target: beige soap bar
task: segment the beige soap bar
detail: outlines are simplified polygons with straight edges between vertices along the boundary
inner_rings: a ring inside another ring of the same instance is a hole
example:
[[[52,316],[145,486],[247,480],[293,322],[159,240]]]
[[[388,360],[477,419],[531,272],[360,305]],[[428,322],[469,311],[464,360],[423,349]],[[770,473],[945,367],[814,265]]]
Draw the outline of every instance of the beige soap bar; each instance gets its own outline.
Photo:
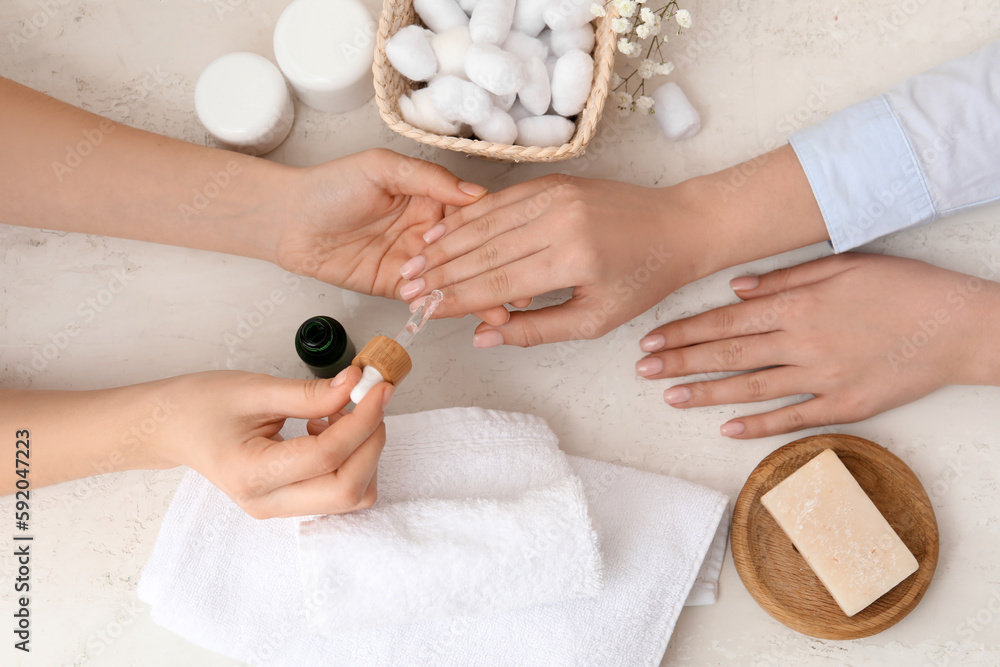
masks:
[[[848,617],[854,616],[918,569],[918,562],[834,452],[826,449],[763,496],[762,502]]]

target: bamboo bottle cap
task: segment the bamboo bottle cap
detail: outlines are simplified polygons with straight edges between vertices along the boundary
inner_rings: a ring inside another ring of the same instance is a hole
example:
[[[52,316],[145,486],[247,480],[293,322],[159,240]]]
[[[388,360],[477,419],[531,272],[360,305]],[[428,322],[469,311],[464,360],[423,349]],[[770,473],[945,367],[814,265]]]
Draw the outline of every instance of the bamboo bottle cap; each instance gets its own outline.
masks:
[[[369,366],[375,368],[382,376],[384,380],[394,385],[398,385],[408,374],[412,368],[412,361],[405,349],[394,340],[385,336],[379,335],[372,338],[364,347],[353,360],[352,364],[362,369]]]

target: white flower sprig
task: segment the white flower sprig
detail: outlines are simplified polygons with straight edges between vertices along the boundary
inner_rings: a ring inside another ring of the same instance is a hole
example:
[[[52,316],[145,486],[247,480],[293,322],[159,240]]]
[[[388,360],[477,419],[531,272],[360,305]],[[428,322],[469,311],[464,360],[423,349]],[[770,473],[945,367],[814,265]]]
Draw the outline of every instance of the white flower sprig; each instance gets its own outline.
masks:
[[[613,5],[619,16],[611,21],[612,30],[621,36],[617,43],[617,50],[629,58],[636,58],[645,52],[639,65],[624,78],[613,73],[611,85],[612,91],[611,98],[622,112],[634,111],[644,113],[653,113],[654,100],[645,95],[645,82],[654,76],[670,74],[674,68],[673,63],[665,59],[661,49],[668,40],[668,36],[662,33],[665,22],[673,19],[678,27],[676,34],[692,26],[692,17],[688,10],[679,8],[677,0],[670,0],[657,10],[646,6],[647,0],[610,0],[603,4],[593,4],[590,9],[596,17],[607,16],[607,5]],[[649,39],[648,47],[642,43]]]

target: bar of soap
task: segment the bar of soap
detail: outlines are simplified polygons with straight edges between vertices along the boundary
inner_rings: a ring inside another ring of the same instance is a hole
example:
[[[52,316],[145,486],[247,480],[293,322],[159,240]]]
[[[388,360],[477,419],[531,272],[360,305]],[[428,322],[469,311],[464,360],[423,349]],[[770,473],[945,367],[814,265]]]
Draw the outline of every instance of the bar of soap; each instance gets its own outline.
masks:
[[[853,616],[868,606],[918,569],[917,561],[852,475],[832,450],[826,449],[764,495],[760,501],[772,515],[847,616]]]
[[[274,52],[279,66],[302,102],[321,111],[336,113],[348,111],[364,104],[374,93],[372,70],[376,25],[369,10],[358,0],[294,0],[281,14],[274,30]]]

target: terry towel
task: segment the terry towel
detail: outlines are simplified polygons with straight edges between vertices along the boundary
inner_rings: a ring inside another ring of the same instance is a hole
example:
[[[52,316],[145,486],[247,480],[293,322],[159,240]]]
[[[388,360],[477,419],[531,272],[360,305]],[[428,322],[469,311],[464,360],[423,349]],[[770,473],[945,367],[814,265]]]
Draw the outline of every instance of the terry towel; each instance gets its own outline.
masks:
[[[570,467],[581,479],[604,562],[604,589],[596,596],[487,614],[467,615],[357,631],[329,639],[309,631],[307,618],[324,607],[331,592],[303,589],[296,540],[298,519],[253,520],[201,476],[191,472],[183,480],[163,522],[157,544],[139,586],[139,599],[152,605],[152,618],[163,626],[200,645],[254,665],[590,665],[657,665],[685,600],[711,602],[725,545],[727,498],[715,491],[677,479],[569,456]],[[497,446],[517,439],[517,423],[537,424],[537,418],[488,412],[476,409],[457,409],[387,418],[388,449],[421,431],[443,443],[492,428]],[[472,472],[458,468],[447,473],[461,479]]]
[[[379,461],[379,502],[372,508],[349,514],[322,516],[298,525],[300,565],[304,592],[323,591],[322,602],[307,612],[309,629],[332,637],[369,628],[418,621],[488,613],[597,595],[602,587],[600,557],[581,482],[573,472],[546,422],[534,416],[490,411],[440,410],[391,420],[392,435]]]

